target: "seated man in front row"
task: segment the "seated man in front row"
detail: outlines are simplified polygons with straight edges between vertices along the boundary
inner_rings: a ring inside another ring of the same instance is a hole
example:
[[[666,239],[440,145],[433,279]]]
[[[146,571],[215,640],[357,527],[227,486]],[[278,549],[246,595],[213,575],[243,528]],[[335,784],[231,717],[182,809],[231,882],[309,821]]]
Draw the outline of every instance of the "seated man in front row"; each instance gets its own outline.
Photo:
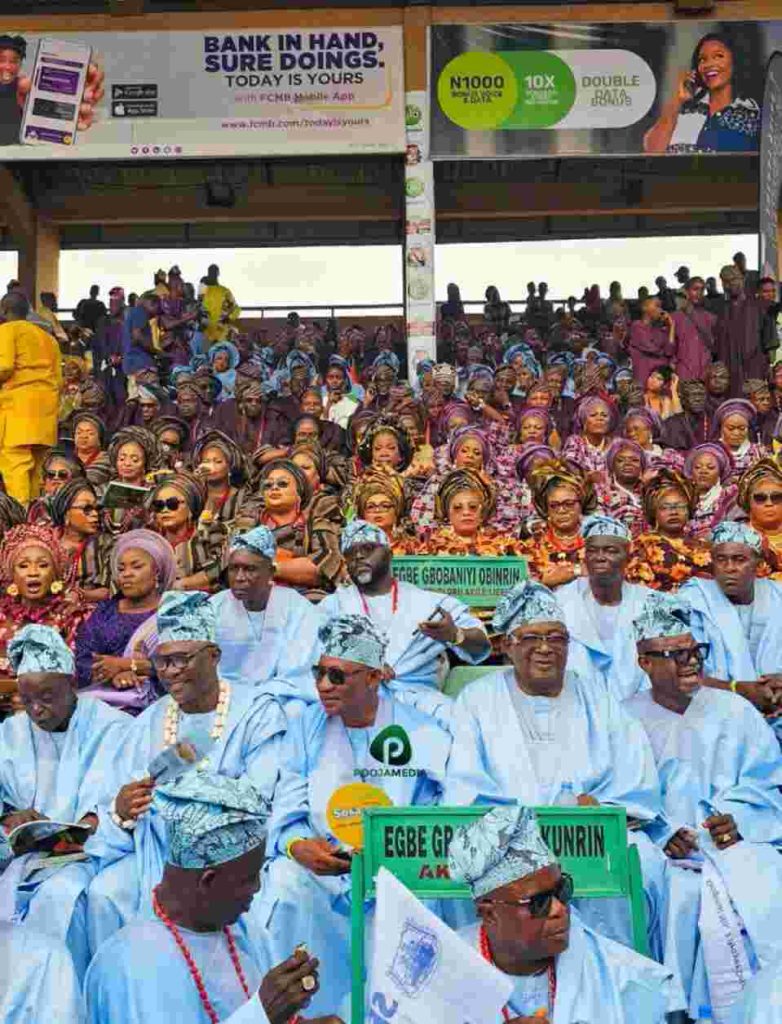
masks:
[[[155,800],[166,823],[168,858],[161,883],[149,897],[156,919],[135,921],[112,936],[99,950],[84,981],[88,1020],[95,1024],[199,1024],[207,1020],[227,1024],[309,1024],[297,1013],[308,1005],[318,986],[318,960],[303,949],[290,950],[286,960],[272,969],[263,960],[264,943],[255,941],[243,917],[259,888],[265,849],[268,802],[246,779],[233,779],[197,768],[156,790]],[[319,1024],[342,1024],[337,1017],[318,1018]]]
[[[292,945],[303,942],[313,950],[330,950],[321,993],[313,1007],[338,1007],[350,992],[350,853],[360,842],[361,809],[365,806],[407,806],[436,804],[440,795],[450,748],[450,735],[432,718],[396,699],[383,683],[386,643],[370,619],[356,615],[339,616],[320,628],[322,652],[315,676],[321,703],[309,707],[291,725],[283,746],[281,774],[274,800],[270,829],[268,874],[260,907],[252,906],[270,935],[273,957],[280,959]]]
[[[557,596],[541,584],[528,580],[511,589],[497,606],[493,622],[496,631],[504,634],[504,650],[512,665],[467,685],[455,702],[452,724],[453,748],[448,767],[443,804],[452,806],[511,799],[529,805],[575,804],[623,806],[635,824],[651,824],[662,811],[659,784],[651,749],[641,726],[628,716],[606,687],[567,669],[569,634]],[[641,830],[630,834],[640,853],[646,894],[651,950],[660,954],[659,925],[664,887],[665,859]],[[616,938],[630,940],[624,901],[599,900],[588,906],[589,921]]]
[[[704,686],[703,662],[706,653],[691,632],[691,610],[679,595],[651,594],[635,624],[639,663],[653,686],[624,705],[642,723],[652,743],[662,788],[664,818],[655,837],[669,858],[665,962],[680,975],[693,1019],[705,1015],[700,1008],[712,1005],[713,974],[720,974],[719,953],[731,938],[727,925],[715,931],[703,925],[703,895],[711,892],[707,867],[714,863],[731,898],[721,917],[733,923],[734,950],[723,965],[742,958],[749,978],[752,963],[762,966],[782,956],[779,916],[782,911],[782,860],[776,850],[782,846],[782,760],[775,735],[751,704],[737,695]],[[715,1005],[713,1018],[723,1019]],[[729,992],[720,1001],[731,1001]]]
[[[452,706],[451,699],[439,692],[437,684],[438,661],[449,647],[470,664],[478,664],[489,656],[491,647],[485,630],[464,604],[452,596],[425,590],[409,583],[396,581],[392,571],[392,554],[387,536],[381,528],[356,518],[342,530],[341,547],[353,585],[339,589],[320,604],[319,610],[325,621],[339,614],[365,614],[388,638],[387,663],[394,673],[387,685],[398,699],[436,717],[447,726]]]
[[[503,1018],[513,1024],[625,1024],[663,1024],[667,1014],[679,1013],[685,1003],[672,971],[587,928],[568,905],[573,893],[572,879],[561,871],[558,861],[543,842],[532,810],[518,805],[495,807],[475,822],[456,831],[449,848],[449,870],[452,879],[465,882],[471,890],[480,922],[459,931],[465,941],[516,982]]]

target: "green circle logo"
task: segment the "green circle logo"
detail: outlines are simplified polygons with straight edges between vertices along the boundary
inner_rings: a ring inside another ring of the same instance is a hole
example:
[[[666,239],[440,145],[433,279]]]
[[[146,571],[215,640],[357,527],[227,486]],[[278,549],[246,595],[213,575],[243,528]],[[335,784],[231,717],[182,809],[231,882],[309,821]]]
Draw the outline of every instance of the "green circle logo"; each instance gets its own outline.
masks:
[[[510,55],[519,85],[518,102],[510,122],[502,127],[534,129],[551,127],[559,122],[569,112],[575,100],[576,84],[574,75],[569,65],[552,51],[518,51]]]
[[[440,108],[449,120],[461,127],[470,130],[485,130],[498,127],[509,116],[516,106],[518,95],[518,85],[513,70],[503,58],[495,53],[469,52],[453,58],[442,71],[438,79],[437,92]]]

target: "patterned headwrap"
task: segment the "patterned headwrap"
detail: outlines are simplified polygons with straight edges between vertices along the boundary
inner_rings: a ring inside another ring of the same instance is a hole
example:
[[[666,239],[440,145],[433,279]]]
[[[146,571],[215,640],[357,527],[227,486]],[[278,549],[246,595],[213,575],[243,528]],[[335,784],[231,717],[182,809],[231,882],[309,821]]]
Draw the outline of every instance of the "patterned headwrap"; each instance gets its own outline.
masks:
[[[154,489],[151,493],[148,500],[150,505],[156,499],[164,488],[172,488],[177,490],[186,501],[191,517],[194,521],[199,518],[206,504],[207,496],[203,482],[191,474],[184,471],[180,471],[160,478]]]
[[[692,483],[678,472],[667,467],[662,467],[655,472],[651,480],[644,484],[642,492],[642,503],[645,517],[650,526],[654,528],[656,524],[657,510],[657,504],[662,494],[671,489],[675,489],[681,492],[685,499],[688,508],[687,515],[688,519],[692,517],[697,504],[697,499]]]
[[[343,529],[341,535],[340,549],[342,554],[346,554],[353,547],[362,544],[378,545],[387,548],[391,547],[385,533],[381,528],[362,519],[357,518],[348,523]]]
[[[388,351],[383,351],[378,354],[371,365],[370,371],[373,376],[381,367],[388,366],[394,371],[395,376],[399,375],[400,364],[399,360],[395,353]]]
[[[723,521],[713,529],[710,539],[713,547],[721,544],[730,543],[748,546],[758,554],[763,555],[763,543],[761,535],[747,524],[735,521]]]
[[[450,436],[448,450],[448,457],[451,464],[455,463],[456,457],[464,441],[468,439],[473,439],[480,445],[483,455],[483,468],[491,468],[494,461],[490,442],[486,434],[477,426],[468,425],[455,430]]]
[[[532,580],[526,580],[517,584],[502,597],[498,603],[492,621],[493,629],[498,633],[509,634],[522,625],[543,622],[565,622],[564,614],[553,592],[542,584]]]
[[[188,869],[203,869],[232,861],[266,843],[267,822],[271,809],[269,802],[245,777],[235,778],[200,769],[184,773],[175,781],[155,787],[154,802],[166,824],[169,864]]]
[[[662,427],[662,421],[658,415],[644,406],[630,408],[625,415],[622,427],[622,432],[624,437],[628,436],[627,430],[630,419],[639,419],[645,422],[650,430],[651,436],[653,441],[658,440],[660,436]]]
[[[115,469],[119,451],[125,444],[136,443],[142,450],[145,461],[145,472],[148,473],[160,467],[162,461],[162,457],[156,436],[149,429],[135,426],[120,428],[114,435],[108,447],[108,456],[111,466]]]
[[[527,419],[538,419],[544,428],[544,437],[548,437],[552,430],[553,426],[552,420],[549,411],[545,408],[534,406],[523,407],[519,412],[517,417],[519,437],[521,434],[522,423]]]
[[[447,522],[450,505],[454,497],[459,493],[465,491],[473,491],[480,495],[482,503],[482,522],[486,522],[493,515],[496,501],[496,494],[494,488],[480,475],[471,470],[465,469],[455,469],[445,475],[436,492],[434,509],[436,518],[443,522]]]
[[[535,467],[530,476],[529,484],[536,510],[542,517],[547,518],[549,493],[556,487],[565,486],[572,488],[580,499],[582,512],[589,513],[597,507],[597,500],[593,484],[580,469],[564,459],[554,457]]]
[[[451,364],[445,363],[436,363],[433,369],[433,380],[435,384],[446,385],[450,385],[452,389],[455,387],[457,377],[455,368]]]
[[[747,378],[742,385],[742,393],[748,398],[763,391],[770,391],[770,385],[766,380],[759,378]]]
[[[241,360],[241,356],[238,349],[232,342],[226,341],[221,341],[211,346],[208,353],[208,359],[210,366],[213,366],[216,355],[221,352],[225,352],[229,357],[229,364],[228,371],[220,371],[227,372],[231,370],[235,370]]]
[[[758,481],[770,479],[778,484],[782,484],[782,468],[776,458],[764,457],[753,464],[739,479],[737,500],[740,506],[749,514],[751,499],[751,494]]]
[[[574,416],[574,421],[579,433],[583,433],[584,428],[587,418],[597,405],[602,405],[608,412],[609,416],[608,433],[614,433],[618,425],[619,417],[618,410],[614,403],[606,399],[596,395],[587,395],[579,401]]]
[[[629,544],[631,540],[630,532],[623,522],[609,516],[596,513],[584,518],[581,527],[581,533],[585,540],[591,537],[614,537],[624,540]]]
[[[164,415],[156,418],[151,425],[150,429],[157,439],[159,444],[161,444],[160,439],[161,434],[169,430],[174,430],[179,434],[181,448],[189,438],[190,434],[190,428],[186,421],[175,415]]]
[[[534,442],[526,442],[517,448],[520,453],[517,458],[515,465],[516,474],[519,480],[524,480],[533,461],[537,459],[542,459],[546,461],[556,460],[556,455],[553,449],[547,445]]]
[[[265,464],[260,471],[259,480],[259,491],[263,493],[262,485],[273,470],[283,470],[291,475],[294,480],[301,508],[306,507],[312,499],[312,489],[306,477],[300,467],[287,458],[276,458]]]
[[[690,631],[691,607],[676,595],[650,590],[645,599],[640,614],[634,619],[633,624],[636,642],[659,638],[680,636]]]
[[[297,349],[293,349],[288,355],[286,361],[286,366],[290,375],[296,367],[304,367],[307,372],[308,385],[311,385],[318,378],[317,370],[311,358],[305,353]]]
[[[293,445],[289,450],[288,458],[292,460],[298,454],[307,454],[315,464],[321,483],[325,482],[328,474],[328,463],[325,451],[320,443],[314,440],[304,440]],[[315,417],[309,417],[319,423]]]
[[[613,374],[610,381],[610,387],[612,391],[616,392],[618,383],[622,380],[634,380],[632,369],[628,367],[619,367]]]
[[[46,499],[53,525],[57,527],[63,527],[68,513],[74,501],[79,494],[85,491],[90,493],[94,502],[97,504],[97,494],[92,484],[82,476],[77,476],[67,482],[53,495]]]
[[[322,656],[333,657],[363,665],[373,669],[380,669],[384,668],[387,641],[378,631],[373,621],[364,615],[341,615],[330,620],[320,627],[318,635],[320,640]]]
[[[514,804],[493,807],[475,822],[457,829],[450,844],[448,862],[450,876],[453,880],[466,883],[476,901],[493,891],[530,875],[549,866],[558,866],[558,861],[543,840],[532,809]]]
[[[723,484],[733,471],[733,459],[722,445],[707,442],[695,446],[687,454],[684,465],[684,474],[688,479],[692,479],[694,464],[699,455],[710,454],[716,459],[719,469],[720,479]]]
[[[88,410],[82,410],[74,413],[71,419],[71,433],[75,433],[77,426],[82,422],[87,422],[93,425],[96,429],[98,433],[99,443],[101,449],[105,447],[106,437],[106,426],[101,418]]]
[[[13,635],[7,647],[7,656],[15,675],[39,673],[53,673],[71,676],[75,675],[75,660],[73,654],[57,630],[42,625],[30,624],[23,627]]]
[[[39,547],[46,550],[52,558],[56,577],[61,579],[66,566],[66,559],[57,534],[51,527],[41,524],[22,524],[11,529],[4,535],[2,544],[0,568],[2,572],[2,583],[9,584],[13,578],[13,568],[19,554],[24,550],[31,547]]]
[[[79,385],[79,393],[82,405],[89,399],[93,400],[93,404],[96,399],[99,406],[105,406],[107,399],[106,390],[100,382],[92,378],[87,378]]]
[[[605,457],[606,468],[609,476],[613,477],[615,460],[620,453],[625,450],[631,450],[641,459],[641,473],[645,472],[648,468],[649,460],[646,453],[639,444],[628,438],[620,437],[614,439],[609,446],[606,452]]]
[[[216,616],[208,594],[201,591],[167,591],[162,596],[157,613],[157,623],[158,643],[162,644],[171,642],[194,641],[215,643],[216,633]]]
[[[394,506],[397,521],[403,517],[406,507],[406,498],[404,488],[404,480],[401,475],[384,467],[370,467],[364,472],[356,483],[354,492],[356,509],[359,516],[364,517],[366,504],[369,498],[377,494],[385,495]]]
[[[502,361],[504,365],[511,365],[514,359],[519,356],[522,358],[523,366],[536,377],[540,377],[542,374],[541,364],[528,344],[524,343],[518,343],[510,346],[505,352]]]
[[[169,591],[176,579],[177,571],[176,555],[172,547],[164,537],[148,529],[136,529],[120,535],[117,539],[111,554],[111,567],[112,579],[116,582],[118,575],[119,560],[125,552],[131,549],[139,549],[149,555],[154,564],[158,581],[157,586],[158,592]]]
[[[741,416],[746,420],[748,427],[752,425],[757,415],[757,411],[750,401],[743,399],[734,398],[722,402],[715,411],[712,425],[711,438],[715,440],[719,439],[724,421],[728,416],[735,415]]]
[[[382,413],[376,417],[364,435],[358,447],[358,456],[365,467],[372,464],[372,449],[375,438],[382,433],[392,434],[397,440],[401,460],[397,468],[400,472],[410,465],[414,452],[413,442],[408,431],[394,414]]]
[[[445,405],[439,415],[436,422],[435,430],[437,434],[444,438],[448,438],[452,430],[461,428],[451,428],[449,425],[452,418],[457,414],[467,422],[461,425],[471,425],[474,417],[473,411],[469,404],[460,399],[451,399]]]
[[[467,389],[477,380],[487,380],[490,382],[494,382],[494,371],[488,366],[484,364],[474,364],[468,369],[467,378]]]
[[[427,373],[433,371],[435,364],[433,360],[429,359],[422,359],[416,366],[415,371],[419,381]]]
[[[687,400],[695,393],[701,394],[705,394],[705,385],[702,379],[695,378],[693,379],[680,380],[678,386],[678,391],[680,398]]]
[[[329,357],[328,364],[328,369],[337,368],[342,372],[344,378],[348,394],[352,389],[352,380],[350,374],[350,363],[338,354],[334,354]]]
[[[273,532],[265,526],[258,526],[245,533],[235,535],[232,539],[229,546],[229,553],[240,551],[248,551],[271,561],[275,558],[277,547],[275,536]]]
[[[219,430],[210,430],[201,435],[193,446],[192,459],[194,465],[201,463],[205,451],[209,448],[215,448],[222,452],[228,464],[230,482],[232,486],[239,486],[247,479],[248,469],[244,452],[234,439]]]

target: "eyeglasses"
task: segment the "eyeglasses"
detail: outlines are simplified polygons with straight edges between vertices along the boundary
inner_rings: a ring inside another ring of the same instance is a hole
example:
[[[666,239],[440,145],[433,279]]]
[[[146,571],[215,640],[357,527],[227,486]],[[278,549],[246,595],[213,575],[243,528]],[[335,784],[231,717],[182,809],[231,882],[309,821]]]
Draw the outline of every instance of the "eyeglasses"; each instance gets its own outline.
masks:
[[[580,502],[576,499],[568,499],[560,501],[549,501],[548,506],[548,512],[567,511],[572,511],[580,506]]]
[[[159,513],[165,510],[176,511],[185,503],[183,499],[176,497],[170,497],[166,499],[157,499],[152,502],[152,508],[155,512]]]
[[[331,684],[337,686],[345,685],[348,680],[362,672],[363,668],[348,672],[336,667],[323,667],[315,664],[312,668],[312,673],[316,683],[326,676]]]
[[[92,503],[80,505],[75,504],[71,506],[71,511],[77,510],[82,512],[86,517],[99,512],[99,505]]]
[[[569,634],[558,632],[544,635],[528,633],[513,634],[510,638],[510,642],[517,645],[524,643],[537,647],[541,647],[545,644],[555,647],[562,647],[568,644],[569,638]]]
[[[778,505],[782,504],[782,492],[755,492],[752,496],[752,502],[756,504],[767,504]]]
[[[643,652],[646,656],[660,658],[674,661],[678,667],[686,667],[694,660],[701,664],[704,662],[709,653],[710,647],[710,643],[700,643],[691,647],[660,651],[651,650]]]
[[[56,480],[61,481],[68,481],[71,477],[71,471],[67,469],[61,469],[59,470],[45,470],[44,475],[45,479],[52,481]]]
[[[661,503],[658,507],[658,511],[669,512],[688,512],[688,505],[685,503],[669,503]]]
[[[153,665],[158,673],[164,672],[171,667],[179,671],[186,669],[194,659],[211,645],[207,643],[190,653],[177,653],[169,655],[153,655],[151,659]]]
[[[283,490],[288,489],[290,485],[290,481],[277,479],[268,479],[262,485],[262,491],[268,491],[274,489]]]
[[[531,897],[515,900],[486,900],[487,903],[516,907],[527,906],[532,917],[538,919],[546,919],[549,915],[554,897],[561,903],[566,905],[572,900],[574,893],[574,885],[572,877],[566,873],[562,873],[560,880],[552,889],[535,894]]]

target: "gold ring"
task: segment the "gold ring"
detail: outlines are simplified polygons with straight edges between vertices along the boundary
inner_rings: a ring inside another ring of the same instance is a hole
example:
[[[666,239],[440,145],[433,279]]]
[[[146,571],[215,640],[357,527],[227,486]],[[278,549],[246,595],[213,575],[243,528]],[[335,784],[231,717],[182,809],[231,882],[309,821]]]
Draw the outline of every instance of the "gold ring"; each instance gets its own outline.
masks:
[[[301,981],[302,987],[306,992],[310,992],[314,991],[317,986],[317,982],[316,978],[312,975],[305,975]]]

